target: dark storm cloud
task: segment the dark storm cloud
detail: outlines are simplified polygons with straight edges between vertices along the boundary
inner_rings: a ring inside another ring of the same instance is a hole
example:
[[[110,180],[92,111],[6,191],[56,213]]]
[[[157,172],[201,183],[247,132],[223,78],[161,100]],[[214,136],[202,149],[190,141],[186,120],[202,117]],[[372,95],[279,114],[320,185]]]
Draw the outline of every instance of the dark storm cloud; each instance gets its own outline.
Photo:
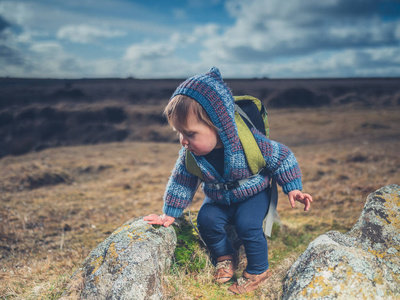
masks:
[[[10,27],[10,25],[0,14],[0,32],[1,32],[8,27]]]
[[[356,0],[352,1],[343,0],[333,1],[300,1],[284,2],[273,0],[268,2],[255,0],[251,5],[260,7],[258,11],[242,6],[241,13],[236,27],[226,39],[221,42],[221,46],[225,51],[225,56],[234,60],[249,61],[262,61],[276,57],[297,56],[325,51],[390,47],[398,46],[400,42],[400,15],[393,19],[393,11],[400,11],[400,3],[396,1]],[[249,34],[244,39],[244,33]]]
[[[19,51],[20,50],[15,49],[9,45],[11,43],[9,42],[10,34],[5,32],[6,29],[11,27],[11,24],[8,22],[0,15],[0,62],[1,62],[3,66],[11,65],[16,66],[20,66],[24,65],[24,60],[22,56]]]
[[[20,51],[16,50],[4,45],[0,45],[0,62],[5,65],[23,66],[25,64],[22,55],[18,52]]]

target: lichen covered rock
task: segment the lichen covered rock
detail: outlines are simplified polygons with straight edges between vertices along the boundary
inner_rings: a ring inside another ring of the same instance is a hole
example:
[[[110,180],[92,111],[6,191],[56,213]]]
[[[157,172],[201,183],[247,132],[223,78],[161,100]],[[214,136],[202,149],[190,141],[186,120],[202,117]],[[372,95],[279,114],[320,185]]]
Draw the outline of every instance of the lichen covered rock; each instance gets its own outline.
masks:
[[[82,294],[82,299],[162,299],[161,280],[161,276],[164,270],[170,266],[176,244],[176,235],[172,226],[167,228],[148,225],[142,218],[138,218],[126,223],[115,231],[95,249],[88,256],[85,261],[83,269],[84,287]]]
[[[369,195],[361,215],[352,230],[345,234],[334,231],[322,235],[313,241],[290,269],[285,279],[283,299],[400,299],[400,185],[388,185]]]

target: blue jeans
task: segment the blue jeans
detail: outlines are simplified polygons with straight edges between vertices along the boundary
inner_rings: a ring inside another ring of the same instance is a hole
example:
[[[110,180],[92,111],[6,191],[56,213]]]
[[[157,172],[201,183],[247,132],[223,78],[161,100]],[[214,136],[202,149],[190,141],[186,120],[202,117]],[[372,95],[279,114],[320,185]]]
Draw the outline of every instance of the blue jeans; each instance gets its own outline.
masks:
[[[226,224],[234,224],[239,238],[242,242],[244,246],[248,263],[246,270],[249,274],[261,274],[269,268],[268,259],[268,250],[267,241],[263,231],[262,224],[267,213],[270,200],[266,189],[248,199],[240,202],[229,205],[217,204],[207,197],[206,198],[199,212],[197,220],[198,226],[201,236],[207,245],[213,257],[216,258],[221,256],[233,254],[235,251],[227,237],[225,230]]]

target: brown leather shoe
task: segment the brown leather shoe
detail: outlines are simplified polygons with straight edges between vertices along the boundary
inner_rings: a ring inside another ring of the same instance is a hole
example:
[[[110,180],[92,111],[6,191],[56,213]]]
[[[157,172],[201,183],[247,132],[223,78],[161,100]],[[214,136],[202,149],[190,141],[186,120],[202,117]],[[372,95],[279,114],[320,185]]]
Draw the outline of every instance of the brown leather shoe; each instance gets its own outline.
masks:
[[[223,283],[227,282],[232,278],[234,274],[234,270],[233,257],[232,255],[226,255],[217,258],[216,271],[214,277],[215,281],[218,283]]]
[[[243,272],[243,276],[228,289],[230,291],[236,294],[242,294],[254,291],[272,275],[270,270],[268,270],[260,274],[250,274],[245,271]]]

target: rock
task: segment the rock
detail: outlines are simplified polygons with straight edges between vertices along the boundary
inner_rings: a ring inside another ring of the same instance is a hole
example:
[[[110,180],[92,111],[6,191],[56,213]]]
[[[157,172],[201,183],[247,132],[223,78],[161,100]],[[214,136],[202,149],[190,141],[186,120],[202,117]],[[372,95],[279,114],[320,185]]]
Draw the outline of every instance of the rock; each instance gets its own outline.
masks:
[[[167,228],[163,227],[148,225],[142,218],[137,218],[126,223],[115,231],[95,249],[93,250],[85,260],[83,269],[84,287],[82,293],[82,299],[158,299],[162,299],[161,276],[164,270],[168,269],[171,263],[176,245],[176,235],[173,226]]]
[[[329,232],[320,236],[309,245],[307,249],[292,266],[287,273],[284,284],[283,299],[399,299],[400,295],[400,185],[390,185],[382,188],[369,195],[360,218],[352,229],[348,233],[344,234],[334,231]]]

